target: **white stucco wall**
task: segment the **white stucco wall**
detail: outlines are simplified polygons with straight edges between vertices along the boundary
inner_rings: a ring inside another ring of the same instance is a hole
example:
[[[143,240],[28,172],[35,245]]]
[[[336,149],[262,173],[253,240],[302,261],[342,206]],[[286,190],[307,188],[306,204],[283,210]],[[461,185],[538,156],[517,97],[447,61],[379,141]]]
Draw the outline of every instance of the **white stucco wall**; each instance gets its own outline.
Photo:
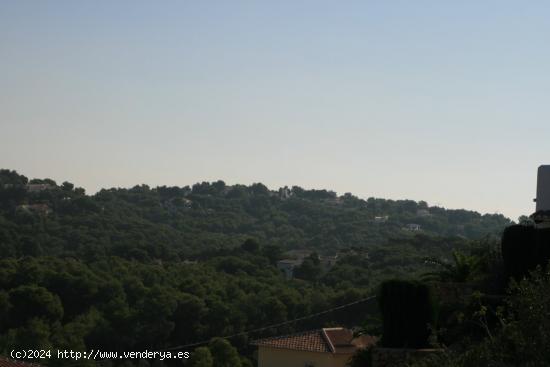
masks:
[[[346,364],[351,356],[351,354],[338,354],[314,352],[300,351],[264,347],[260,346],[258,350],[258,367],[304,367],[308,363],[315,367],[345,367]]]

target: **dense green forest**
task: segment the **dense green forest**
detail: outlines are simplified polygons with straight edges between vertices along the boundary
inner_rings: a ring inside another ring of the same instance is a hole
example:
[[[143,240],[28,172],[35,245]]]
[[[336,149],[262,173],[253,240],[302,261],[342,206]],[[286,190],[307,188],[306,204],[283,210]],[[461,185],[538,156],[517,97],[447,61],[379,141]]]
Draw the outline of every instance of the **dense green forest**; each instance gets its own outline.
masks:
[[[223,181],[198,183],[190,187],[150,187],[142,185],[127,189],[104,189],[91,196],[67,181],[59,185],[50,179],[28,179],[14,171],[0,170],[0,355],[16,347],[27,347],[120,350],[160,349],[242,332],[308,315],[361,299],[371,294],[384,278],[411,277],[425,272],[429,267],[424,260],[429,257],[450,258],[454,249],[468,250],[481,237],[498,236],[511,221],[501,215],[485,215],[465,210],[449,210],[410,200],[361,199],[347,193],[341,196],[327,190],[306,190],[296,186],[272,191],[262,184],[227,186]],[[252,334],[244,334],[230,340],[242,356],[234,364],[248,366],[251,354],[249,340],[256,337],[335,324],[360,325],[368,316],[369,304],[358,304],[353,311],[332,313]],[[312,254],[297,271],[295,279],[287,280],[276,266],[276,261],[287,257],[286,251],[309,250]],[[317,255],[339,255],[336,265],[325,271],[319,266]],[[73,361],[56,361],[55,365],[68,365]],[[218,347],[212,346],[213,359]]]

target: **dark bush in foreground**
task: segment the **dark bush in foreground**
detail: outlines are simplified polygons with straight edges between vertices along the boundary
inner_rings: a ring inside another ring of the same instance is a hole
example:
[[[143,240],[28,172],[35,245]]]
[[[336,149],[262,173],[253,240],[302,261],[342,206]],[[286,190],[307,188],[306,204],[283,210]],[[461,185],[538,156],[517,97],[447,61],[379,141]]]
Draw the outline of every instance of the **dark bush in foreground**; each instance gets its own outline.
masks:
[[[506,228],[503,234],[502,241],[502,253],[506,275],[517,279],[521,279],[538,266],[545,266],[550,258],[550,228],[539,229],[532,226],[520,225],[514,225]]]
[[[383,330],[382,345],[385,347],[397,347],[418,348],[427,347],[430,334],[430,325],[434,325],[436,318],[436,309],[430,288],[426,285],[419,282],[396,280],[393,280],[382,283],[379,300],[383,321]]]

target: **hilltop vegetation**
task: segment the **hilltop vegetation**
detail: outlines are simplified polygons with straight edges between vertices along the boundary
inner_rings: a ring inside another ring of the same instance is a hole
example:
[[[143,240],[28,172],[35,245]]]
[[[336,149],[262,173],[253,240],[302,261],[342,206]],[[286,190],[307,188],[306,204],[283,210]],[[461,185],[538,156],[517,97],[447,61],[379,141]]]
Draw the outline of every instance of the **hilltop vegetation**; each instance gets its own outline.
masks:
[[[274,245],[284,250],[295,249],[311,249],[323,254],[333,254],[344,249],[357,248],[368,249],[383,262],[388,255],[384,251],[396,244],[414,247],[415,252],[425,247],[436,250],[432,243],[434,238],[457,238],[476,239],[489,234],[499,234],[510,221],[501,215],[485,214],[464,210],[448,210],[438,207],[428,207],[427,203],[408,200],[397,201],[371,198],[363,200],[349,194],[338,196],[333,192],[324,190],[281,189],[277,192],[270,191],[262,184],[226,186],[222,181],[195,184],[191,187],[160,187],[136,186],[130,189],[104,189],[91,196],[85,195],[84,190],[66,182],[58,187],[53,180],[30,180],[31,184],[43,183],[50,186],[40,191],[30,192],[25,187],[28,181],[26,177],[5,170],[0,173],[0,239],[4,256],[35,256],[43,254],[74,257],[89,260],[106,255],[146,261],[155,259],[166,260],[187,259],[205,251],[238,246],[247,238],[252,237],[267,246]],[[25,204],[46,204],[51,213],[39,216],[41,209],[24,208]],[[408,224],[418,224],[422,230],[416,232],[405,229]]]
[[[426,257],[450,258],[453,250],[469,248],[479,237],[498,235],[510,221],[501,215],[486,215],[464,210],[448,210],[409,200],[398,201],[370,198],[364,201],[350,194],[339,196],[327,190],[306,190],[296,187],[270,191],[262,184],[226,186],[222,181],[195,184],[191,187],[160,187],[136,186],[130,189],[105,189],[91,196],[67,181],[60,185],[49,179],[30,180],[14,171],[1,170],[0,178],[0,355],[16,346],[85,349],[124,350],[161,348],[204,340],[290,320],[364,298],[385,278],[419,274],[427,269],[424,263]],[[352,311],[332,313],[275,329],[230,339],[243,355],[250,355],[249,338],[334,324],[357,325],[365,319],[369,305],[360,304]],[[299,279],[286,280],[275,265],[287,250],[305,249],[326,255],[339,254],[336,265],[323,272],[312,255],[296,273]],[[235,365],[247,365],[248,360],[244,358]]]

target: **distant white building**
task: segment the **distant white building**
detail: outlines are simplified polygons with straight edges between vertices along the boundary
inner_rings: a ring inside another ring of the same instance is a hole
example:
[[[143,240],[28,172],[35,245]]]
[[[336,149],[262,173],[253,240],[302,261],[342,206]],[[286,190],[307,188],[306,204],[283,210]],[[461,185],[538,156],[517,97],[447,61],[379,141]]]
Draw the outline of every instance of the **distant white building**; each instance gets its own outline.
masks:
[[[287,279],[292,279],[294,276],[294,272],[295,268],[301,266],[305,259],[311,256],[313,252],[309,250],[291,250],[286,253],[287,258],[277,262],[277,268],[282,271],[285,275]],[[336,255],[317,255],[318,260],[321,267],[321,272],[324,273],[328,272],[337,262],[339,257],[337,253]]]
[[[303,259],[298,260],[290,259],[285,259],[277,262],[277,268],[282,271],[287,279],[292,279],[294,275],[294,269],[302,264],[303,260]]]
[[[388,221],[389,217],[389,216],[385,215],[387,216],[375,216],[374,221],[376,223],[384,223]]]
[[[418,209],[416,213],[417,216],[420,217],[427,217],[431,216],[431,214],[428,209]]]
[[[4,189],[8,189],[24,187],[25,185],[18,184],[7,183],[3,184],[3,186]]]
[[[35,213],[42,215],[47,215],[51,213],[52,211],[50,207],[46,204],[24,204],[16,207],[16,211],[34,212]]]
[[[279,197],[280,199],[285,200],[291,197],[292,195],[292,193],[290,189],[286,186],[284,187],[279,189],[279,193],[278,191]]]
[[[49,184],[27,184],[27,191],[30,192],[38,192],[51,189],[53,188],[53,186]]]
[[[420,231],[421,229],[421,225],[412,223],[408,224],[405,227],[406,230],[415,232],[416,231]]]
[[[192,200],[185,198],[176,198],[180,205],[187,209],[192,208],[192,204],[193,204]],[[173,200],[174,199],[170,200],[173,201]]]

